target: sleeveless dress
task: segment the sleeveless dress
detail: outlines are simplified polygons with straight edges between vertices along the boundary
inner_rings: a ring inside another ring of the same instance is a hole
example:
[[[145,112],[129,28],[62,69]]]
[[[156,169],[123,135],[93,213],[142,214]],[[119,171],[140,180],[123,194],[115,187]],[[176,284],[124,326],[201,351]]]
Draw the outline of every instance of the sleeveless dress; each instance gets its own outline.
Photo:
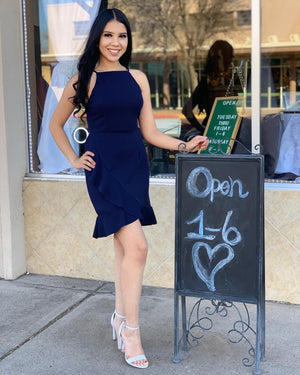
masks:
[[[85,150],[94,152],[96,165],[92,171],[85,170],[88,192],[92,203],[98,216],[97,215],[93,238],[104,237],[117,232],[122,227],[139,219],[142,225],[149,225],[156,224],[156,219],[149,198],[149,170],[147,156],[138,123],[138,119],[143,103],[141,89],[129,71],[118,71],[96,72],[97,76],[95,84],[86,109],[89,135],[85,144]]]

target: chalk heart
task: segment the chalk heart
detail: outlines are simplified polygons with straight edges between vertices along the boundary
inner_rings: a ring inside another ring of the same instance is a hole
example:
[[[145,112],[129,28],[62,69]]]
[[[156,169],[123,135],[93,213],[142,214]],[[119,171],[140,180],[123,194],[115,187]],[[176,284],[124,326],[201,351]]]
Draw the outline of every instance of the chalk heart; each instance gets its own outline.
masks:
[[[198,276],[207,286],[210,291],[216,291],[214,281],[216,273],[219,271],[234,258],[234,252],[231,246],[225,243],[219,244],[212,248],[207,243],[203,242],[196,242],[193,246],[192,250],[192,254],[193,264],[196,272]],[[205,250],[211,263],[214,257],[221,249],[227,249],[227,256],[219,261],[215,266],[210,272],[205,268],[201,262],[200,257],[200,252]]]

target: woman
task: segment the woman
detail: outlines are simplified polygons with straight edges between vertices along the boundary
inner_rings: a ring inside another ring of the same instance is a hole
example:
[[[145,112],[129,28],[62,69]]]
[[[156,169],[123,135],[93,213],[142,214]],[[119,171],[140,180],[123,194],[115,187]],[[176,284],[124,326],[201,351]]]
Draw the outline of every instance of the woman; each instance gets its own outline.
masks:
[[[119,9],[105,9],[96,19],[91,29],[84,52],[79,61],[78,72],[67,85],[50,123],[51,132],[55,141],[72,165],[78,169],[84,168],[89,195],[98,215],[94,233],[95,238],[106,236],[113,234],[115,257],[115,309],[111,321],[113,332],[113,338],[117,340],[119,349],[124,350],[126,362],[133,367],[144,368],[149,366],[142,347],[139,328],[139,306],[143,274],[147,253],[147,243],[141,226],[155,224],[156,220],[149,199],[148,191],[149,185],[149,173],[147,159],[142,137],[148,142],[158,147],[176,150],[182,142],[164,134],[157,129],[152,114],[149,85],[145,75],[141,71],[128,69],[132,46],[130,26],[125,15]],[[86,111],[89,130],[89,136],[85,145],[86,152],[79,158],[74,152],[63,130],[64,124],[73,111],[83,105]],[[185,149],[195,151],[206,148],[208,143],[206,137],[199,136],[184,145]]]
[[[198,130],[200,134],[203,134],[212,108],[216,97],[221,97],[225,96],[232,74],[231,70],[232,66],[231,65],[233,57],[233,47],[226,41],[222,40],[218,40],[213,43],[208,52],[205,68],[201,75],[200,81],[190,97],[184,105],[182,112],[193,127]],[[198,104],[199,113],[204,111],[206,115],[202,123],[199,122],[195,116],[193,110]],[[190,134],[195,134],[195,131],[187,134],[185,138],[189,139]]]

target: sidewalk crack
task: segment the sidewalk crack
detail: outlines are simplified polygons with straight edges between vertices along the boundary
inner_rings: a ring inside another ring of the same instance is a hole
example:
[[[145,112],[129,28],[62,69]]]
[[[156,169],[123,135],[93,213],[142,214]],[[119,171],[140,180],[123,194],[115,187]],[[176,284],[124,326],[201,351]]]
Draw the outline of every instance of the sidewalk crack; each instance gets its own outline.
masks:
[[[11,349],[6,353],[0,357],[0,362],[20,348],[33,339],[48,328],[54,324],[72,311],[80,305],[89,298],[99,291],[103,286],[104,285],[100,286],[96,289],[87,294],[86,296],[79,300],[59,314],[36,332]]]

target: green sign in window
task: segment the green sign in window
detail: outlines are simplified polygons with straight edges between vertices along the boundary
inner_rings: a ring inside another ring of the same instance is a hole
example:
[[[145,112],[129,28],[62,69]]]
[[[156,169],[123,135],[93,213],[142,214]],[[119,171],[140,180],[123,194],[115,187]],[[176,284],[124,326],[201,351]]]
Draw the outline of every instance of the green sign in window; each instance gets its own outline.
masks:
[[[241,122],[241,116],[239,116],[237,109],[240,105],[241,98],[237,97],[221,97],[215,99],[204,134],[204,135],[208,137],[210,141],[206,150],[201,152],[201,154],[220,154],[225,153],[230,154]]]

